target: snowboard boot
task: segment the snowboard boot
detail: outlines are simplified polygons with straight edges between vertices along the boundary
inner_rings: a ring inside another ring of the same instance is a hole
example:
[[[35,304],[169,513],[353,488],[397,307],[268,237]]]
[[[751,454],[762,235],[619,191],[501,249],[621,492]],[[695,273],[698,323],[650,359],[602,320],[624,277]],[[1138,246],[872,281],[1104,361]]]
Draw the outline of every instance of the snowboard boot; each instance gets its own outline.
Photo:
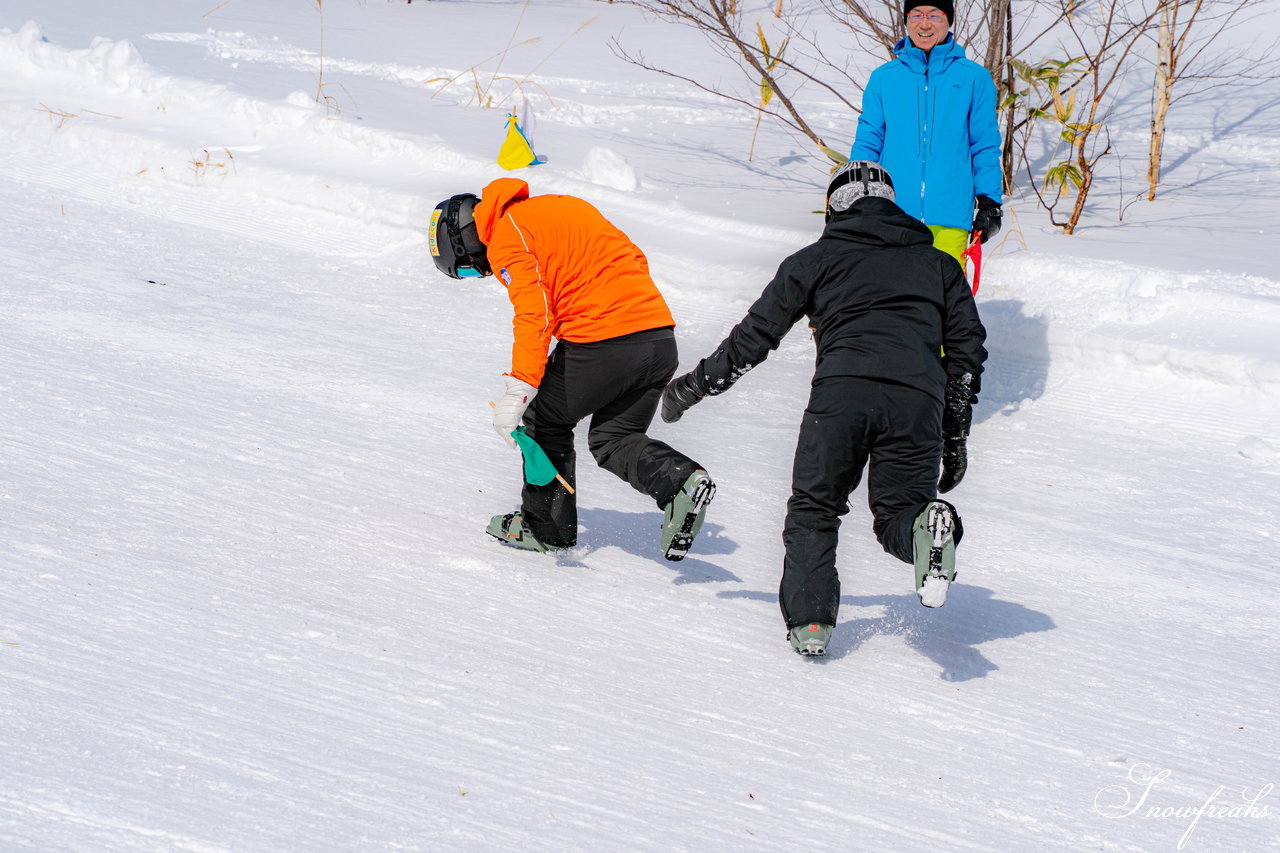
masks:
[[[917,595],[925,607],[936,608],[944,605],[950,584],[954,581],[956,575],[955,562],[955,541],[958,536],[959,521],[952,506],[944,501],[936,500],[929,503],[914,520],[913,529],[914,568]]]
[[[788,631],[788,639],[793,649],[801,655],[810,656],[820,656],[824,655],[833,630],[833,626],[820,623],[811,623],[807,625],[796,626]]]
[[[661,535],[661,544],[665,558],[672,561],[682,560],[687,554],[703,523],[706,510],[715,493],[715,485],[706,471],[699,469],[692,473],[669,503],[664,508],[664,519]]]
[[[505,514],[493,516],[487,528],[486,532],[503,543],[516,548],[543,553],[562,549],[554,548],[544,545],[535,538],[531,531],[524,527],[522,516],[519,511]]]

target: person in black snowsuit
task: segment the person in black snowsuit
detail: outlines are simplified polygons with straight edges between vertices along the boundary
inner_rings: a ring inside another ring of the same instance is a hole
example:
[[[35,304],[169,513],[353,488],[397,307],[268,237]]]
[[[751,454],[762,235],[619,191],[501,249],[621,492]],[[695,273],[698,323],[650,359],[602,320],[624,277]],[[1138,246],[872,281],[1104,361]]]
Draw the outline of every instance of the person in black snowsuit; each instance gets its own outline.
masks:
[[[792,646],[803,654],[823,654],[838,614],[840,588],[835,559],[839,523],[869,462],[868,493],[875,535],[887,552],[915,566],[917,592],[925,606],[941,606],[954,575],[954,547],[963,533],[954,507],[936,495],[957,485],[965,470],[967,433],[986,355],[985,332],[963,270],[954,258],[934,247],[931,231],[894,204],[891,178],[878,164],[859,160],[841,165],[828,188],[827,224],[820,239],[784,260],[774,278],[720,346],[693,370],[672,380],[663,393],[662,418],[672,423],[700,399],[726,392],[744,373],[767,358],[791,327],[807,314],[818,349],[809,402],[800,428],[784,531],[785,558],[779,600]]]

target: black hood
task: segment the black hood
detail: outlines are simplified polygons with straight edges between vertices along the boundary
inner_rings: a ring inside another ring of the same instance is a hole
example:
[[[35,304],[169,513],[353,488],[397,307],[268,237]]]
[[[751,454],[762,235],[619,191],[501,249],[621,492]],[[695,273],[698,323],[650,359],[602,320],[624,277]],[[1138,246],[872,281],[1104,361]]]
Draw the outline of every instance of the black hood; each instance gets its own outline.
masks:
[[[817,350],[814,381],[840,376],[869,379],[912,387],[943,402],[947,380],[969,373],[975,384],[985,362],[985,331],[980,322],[971,289],[957,260],[933,246],[931,230],[885,198],[858,199],[846,212],[828,222],[821,238],[783,260],[769,285],[713,355],[702,361],[699,369],[711,394],[722,392],[777,347],[788,330],[807,315]]]
[[[839,213],[828,222],[820,239],[836,239],[855,242],[872,246],[890,246],[931,245],[933,241],[932,233],[924,224],[906,214],[891,200],[875,197],[858,199],[847,211]]]

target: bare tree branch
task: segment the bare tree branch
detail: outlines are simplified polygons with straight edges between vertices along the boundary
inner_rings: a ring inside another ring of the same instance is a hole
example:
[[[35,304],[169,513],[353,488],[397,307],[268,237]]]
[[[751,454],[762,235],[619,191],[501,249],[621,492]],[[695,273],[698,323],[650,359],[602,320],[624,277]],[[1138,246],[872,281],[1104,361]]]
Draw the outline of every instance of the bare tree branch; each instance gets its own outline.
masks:
[[[826,156],[836,159],[840,156],[831,150],[805,118],[792,97],[796,88],[783,85],[781,70],[795,73],[805,81],[812,82],[833,94],[850,109],[855,108],[840,91],[810,71],[780,57],[766,56],[764,50],[753,45],[742,35],[740,17],[732,0],[618,0],[703,32],[718,49],[740,66],[757,87],[768,87],[784,108],[781,114],[673,72],[645,64],[628,54],[615,39],[612,43],[615,53],[629,62],[692,83],[703,90],[780,119],[812,141]]]

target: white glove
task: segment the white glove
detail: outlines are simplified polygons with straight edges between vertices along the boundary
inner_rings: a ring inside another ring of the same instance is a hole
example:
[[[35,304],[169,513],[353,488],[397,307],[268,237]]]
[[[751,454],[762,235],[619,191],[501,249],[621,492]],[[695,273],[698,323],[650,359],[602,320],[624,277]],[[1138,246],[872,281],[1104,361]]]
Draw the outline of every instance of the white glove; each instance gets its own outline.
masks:
[[[511,434],[521,423],[524,412],[537,394],[536,388],[512,376],[505,376],[507,388],[505,396],[495,405],[493,419],[494,429],[513,450],[518,446]]]

